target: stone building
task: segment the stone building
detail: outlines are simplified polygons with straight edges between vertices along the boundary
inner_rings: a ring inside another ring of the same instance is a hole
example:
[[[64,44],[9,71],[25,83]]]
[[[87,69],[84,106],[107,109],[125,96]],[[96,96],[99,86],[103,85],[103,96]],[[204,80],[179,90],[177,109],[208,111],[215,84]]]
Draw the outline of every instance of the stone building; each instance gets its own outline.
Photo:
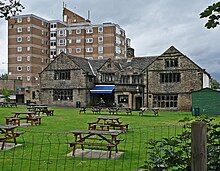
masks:
[[[186,56],[177,50],[175,47],[172,46],[161,55],[149,57],[134,57],[134,52],[132,48],[128,49],[127,59],[123,59],[91,60],[73,56],[62,53],[40,73],[40,101],[45,104],[63,106],[70,106],[74,107],[78,106],[92,106],[100,103],[100,99],[104,100],[105,106],[111,106],[114,104],[125,107],[130,107],[133,109],[138,109],[143,106],[146,107],[158,107],[165,110],[180,110],[184,111],[191,110],[191,92],[205,87],[209,87],[209,81],[210,75]]]

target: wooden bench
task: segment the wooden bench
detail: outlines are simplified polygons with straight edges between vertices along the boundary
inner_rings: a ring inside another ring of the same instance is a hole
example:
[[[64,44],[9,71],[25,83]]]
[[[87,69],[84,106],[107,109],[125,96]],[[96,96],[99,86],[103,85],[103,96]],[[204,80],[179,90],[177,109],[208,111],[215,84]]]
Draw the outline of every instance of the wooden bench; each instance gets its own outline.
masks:
[[[154,115],[157,116],[159,116],[159,108],[141,108],[140,113],[139,111],[139,116],[143,116],[145,111],[146,113],[148,110],[152,110]]]
[[[127,123],[108,123],[113,129],[118,128],[119,128],[124,134],[128,129],[129,124]]]
[[[85,115],[86,113],[86,107],[81,107],[79,111],[79,115],[80,114],[83,112]]]
[[[6,117],[6,124],[8,125],[9,124],[16,125],[20,126],[20,121],[21,119],[20,118],[10,117]]]
[[[128,114],[132,115],[132,109],[130,108],[125,108],[127,116]]]
[[[40,125],[41,123],[41,117],[27,117],[27,124],[29,120],[30,122],[31,120],[31,124],[33,127],[34,123],[36,125]]]
[[[101,112],[101,108],[99,107],[93,107],[92,110],[93,114],[100,114]]]
[[[110,125],[99,123],[93,123],[90,128],[92,130],[100,130],[96,127],[100,127],[102,131],[103,130],[108,130],[109,132]]]

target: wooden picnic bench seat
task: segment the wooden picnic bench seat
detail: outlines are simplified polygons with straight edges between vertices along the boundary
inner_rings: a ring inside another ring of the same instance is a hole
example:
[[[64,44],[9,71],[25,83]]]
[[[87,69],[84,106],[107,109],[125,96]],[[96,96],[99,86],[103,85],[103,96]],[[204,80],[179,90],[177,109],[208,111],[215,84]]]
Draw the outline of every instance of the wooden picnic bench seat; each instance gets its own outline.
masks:
[[[125,108],[127,116],[128,114],[132,115],[132,109],[130,108]]]
[[[41,123],[41,119],[43,118],[39,117],[33,116],[35,117],[27,117],[27,124],[29,120],[31,122],[31,126],[32,125],[36,124],[34,125],[40,125]]]
[[[102,131],[103,130],[109,130],[109,129],[111,125],[100,123],[93,123],[91,127],[91,130],[98,130],[97,126],[98,127],[100,127]]]
[[[86,107],[81,107],[79,111],[79,115],[80,114],[83,112],[85,115],[86,113]]]
[[[7,116],[6,119],[6,124],[8,125],[9,124],[16,125],[20,126],[20,120],[22,119],[18,118]]]
[[[101,113],[101,109],[103,108],[99,107],[92,107],[92,110],[93,114],[100,114]]]

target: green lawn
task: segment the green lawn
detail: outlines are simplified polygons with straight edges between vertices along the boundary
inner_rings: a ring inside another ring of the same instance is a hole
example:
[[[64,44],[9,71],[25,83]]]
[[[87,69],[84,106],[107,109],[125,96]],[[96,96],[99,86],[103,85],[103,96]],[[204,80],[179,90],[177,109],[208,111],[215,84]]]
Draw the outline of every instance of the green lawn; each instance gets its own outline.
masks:
[[[112,159],[90,159],[74,157],[67,157],[66,154],[72,151],[66,142],[69,141],[73,141],[73,136],[67,132],[77,129],[88,129],[88,122],[95,121],[99,115],[93,115],[91,110],[87,109],[87,114],[79,114],[79,109],[71,108],[53,108],[55,112],[54,116],[42,117],[42,125],[23,128],[17,128],[21,131],[25,131],[25,134],[18,138],[18,143],[23,144],[22,146],[6,151],[0,151],[0,170],[34,170],[52,170],[50,171],[59,170],[84,170],[97,171],[110,170],[108,171],[116,170],[120,171],[123,170],[127,171],[129,170],[133,171],[136,170],[143,165],[146,158],[147,151],[146,150],[146,141],[151,138],[160,139],[163,137],[168,137],[177,135],[182,129],[181,124],[179,120],[185,117],[192,117],[190,112],[171,112],[159,111],[159,117],[154,116],[151,111],[143,116],[139,116],[138,111],[134,111],[132,115],[128,115],[124,112],[119,113],[122,122],[129,123],[129,131],[119,136],[125,140],[118,145],[119,151],[123,151],[124,155],[120,158],[116,160]],[[12,116],[11,111],[22,111],[26,110],[26,106],[20,106],[16,108],[0,108],[0,123],[5,123],[5,116]],[[106,112],[100,115],[110,115]],[[216,121],[220,121],[218,117]]]

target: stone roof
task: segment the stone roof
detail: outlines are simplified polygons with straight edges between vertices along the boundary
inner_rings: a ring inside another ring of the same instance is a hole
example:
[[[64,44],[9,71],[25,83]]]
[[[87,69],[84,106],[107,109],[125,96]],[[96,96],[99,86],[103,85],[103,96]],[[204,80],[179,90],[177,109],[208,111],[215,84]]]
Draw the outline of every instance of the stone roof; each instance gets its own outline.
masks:
[[[136,57],[132,58],[130,62],[129,63],[127,59],[116,59],[118,60],[111,59],[114,63],[119,69],[123,69],[129,66],[132,66],[143,70],[144,69],[148,67],[157,57],[158,56],[151,56],[149,57]],[[81,57],[76,57],[71,55],[67,55],[71,60],[83,70],[90,75],[93,75],[97,73],[97,70],[109,59],[95,60],[89,60],[85,58]]]

